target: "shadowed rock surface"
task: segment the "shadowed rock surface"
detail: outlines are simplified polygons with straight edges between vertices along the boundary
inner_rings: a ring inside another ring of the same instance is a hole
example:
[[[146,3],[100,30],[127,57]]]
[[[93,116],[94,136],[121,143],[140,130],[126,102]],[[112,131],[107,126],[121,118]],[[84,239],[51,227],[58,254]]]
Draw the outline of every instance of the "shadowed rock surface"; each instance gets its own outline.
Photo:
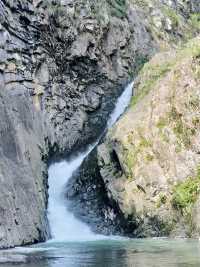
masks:
[[[66,192],[67,206],[68,210],[72,212],[77,218],[84,222],[88,224],[93,232],[106,235],[128,235],[132,237],[133,231],[136,227],[135,223],[132,220],[130,223],[125,219],[123,214],[120,210],[115,200],[109,198],[104,181],[101,176],[100,171],[98,164],[98,160],[96,156],[96,148],[90,154],[84,161],[81,166],[73,175],[66,187]]]

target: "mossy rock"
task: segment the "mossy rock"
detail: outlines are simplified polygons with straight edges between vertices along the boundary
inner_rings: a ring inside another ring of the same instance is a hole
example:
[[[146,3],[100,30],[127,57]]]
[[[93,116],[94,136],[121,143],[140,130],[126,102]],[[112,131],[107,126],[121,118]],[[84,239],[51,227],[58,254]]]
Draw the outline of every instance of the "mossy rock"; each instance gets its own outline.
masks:
[[[109,4],[110,10],[112,16],[115,16],[119,18],[124,18],[126,16],[127,6],[126,0],[107,0],[108,4]]]
[[[109,138],[116,146],[116,140],[121,149],[117,151],[122,167],[123,173],[116,179],[108,182],[110,188],[116,187],[116,194],[112,194],[120,201],[122,211],[131,210],[133,213],[142,218],[157,216],[165,225],[170,221],[169,233],[175,235],[180,233],[180,229],[184,231],[185,237],[195,233],[195,220],[193,214],[194,207],[200,195],[200,171],[197,167],[200,162],[199,152],[200,148],[199,142],[200,124],[199,84],[200,78],[197,74],[199,65],[200,49],[200,38],[197,37],[175,51],[160,53],[153,57],[149,62],[144,65],[135,81],[135,94],[129,107],[125,115],[118,121],[113,130],[109,131]],[[137,188],[142,188],[142,190],[137,190]],[[149,220],[147,224],[152,224]]]
[[[178,49],[176,53],[172,51],[168,53],[156,56],[153,60],[146,63],[142,69],[139,74],[139,79],[138,77],[139,82],[137,86],[136,94],[133,97],[131,101],[131,107],[135,106],[141,99],[149,93],[151,89],[153,89],[156,84],[157,83],[170,71],[176,67],[181,61],[187,57],[199,58],[200,54],[200,42],[199,38],[196,38],[191,40],[182,47]],[[159,56],[163,56],[161,57],[165,56],[164,60],[160,60]]]
[[[173,190],[172,205],[177,209],[181,210],[181,212],[186,214],[190,214],[193,206],[197,199],[200,193],[200,168],[198,168],[197,173],[198,174],[194,177],[189,177],[183,182],[178,183],[174,188]]]

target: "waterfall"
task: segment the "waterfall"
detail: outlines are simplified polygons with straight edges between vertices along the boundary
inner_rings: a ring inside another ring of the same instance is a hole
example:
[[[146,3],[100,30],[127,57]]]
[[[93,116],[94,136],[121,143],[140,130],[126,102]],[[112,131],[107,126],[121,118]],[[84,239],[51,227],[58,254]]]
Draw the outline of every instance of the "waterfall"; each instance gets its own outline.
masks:
[[[93,233],[88,226],[84,223],[75,218],[73,214],[67,210],[66,205],[66,201],[63,190],[65,189],[65,186],[75,170],[80,167],[81,164],[86,157],[91,151],[98,143],[98,142],[89,146],[85,152],[79,154],[74,158],[69,161],[64,160],[64,161],[58,163],[52,164],[49,168],[48,172],[49,176],[49,185],[48,216],[51,232],[53,240],[58,241],[85,241],[98,239],[100,236]],[[111,127],[125,110],[129,103],[132,95],[133,82],[127,86],[122,94],[118,99],[115,105],[115,107],[109,119],[107,124],[107,128]]]

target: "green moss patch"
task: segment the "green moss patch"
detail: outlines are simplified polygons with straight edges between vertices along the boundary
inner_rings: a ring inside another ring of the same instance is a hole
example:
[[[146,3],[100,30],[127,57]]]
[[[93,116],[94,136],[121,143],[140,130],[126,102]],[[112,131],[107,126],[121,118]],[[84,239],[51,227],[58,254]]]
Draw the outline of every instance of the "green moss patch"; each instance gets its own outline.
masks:
[[[177,52],[175,56],[168,59],[168,57],[166,54],[166,60],[164,63],[163,61],[159,62],[159,58],[156,63],[155,63],[151,61],[147,62],[142,69],[139,74],[139,79],[140,81],[138,86],[136,95],[133,96],[131,102],[131,107],[133,107],[151,91],[155,86],[158,81],[162,78],[170,71],[180,64],[181,61],[188,57],[191,57],[196,58],[200,57],[200,43],[199,38],[194,38],[188,42],[182,47],[178,49],[177,48]]]
[[[167,6],[165,6],[162,8],[163,14],[164,14],[171,20],[172,24],[173,27],[177,27],[179,25],[179,21],[181,20],[180,14],[179,16],[176,11],[173,9]]]
[[[193,27],[191,28],[195,31],[200,31],[200,13],[194,13],[192,15],[191,13],[189,20],[189,24]]]
[[[127,138],[127,140],[128,142],[124,144],[125,163],[127,167],[127,172],[128,170],[127,176],[128,178],[133,179],[133,170],[138,160],[138,156],[142,153],[144,153],[144,156],[146,160],[148,163],[152,161],[153,161],[154,157],[155,156],[148,152],[148,149],[152,147],[152,144],[149,139],[148,139],[144,136],[141,133],[141,128],[138,132],[138,142],[137,144],[133,144],[132,142],[134,139],[132,140],[133,137],[130,134]]]
[[[147,147],[151,147],[152,145],[151,141],[146,138],[143,136],[139,137],[141,138],[139,145],[140,148],[144,147],[143,148]]]
[[[167,62],[166,64],[161,64],[153,65],[152,66],[150,62],[145,64],[143,70],[142,68],[142,73],[139,74],[145,77],[142,79],[142,83],[139,86],[138,90],[138,94],[132,97],[131,104],[132,107],[136,105],[138,102],[140,100],[146,95],[148,94],[150,90],[154,87],[157,81],[166,74],[170,70],[172,66],[171,62]]]
[[[182,213],[186,215],[190,214],[191,212],[191,210],[199,195],[200,191],[200,168],[198,168],[196,177],[188,177],[184,182],[180,183],[174,187],[173,192],[172,204],[176,209],[181,210]]]
[[[200,40],[199,38],[195,38],[193,39],[192,39],[185,44],[182,49],[179,50],[177,60],[181,60],[187,57],[191,57],[196,58],[200,56]]]
[[[189,147],[191,144],[191,137],[196,134],[195,128],[187,126],[184,121],[182,117],[182,114],[178,113],[178,112],[175,107],[172,107],[172,108],[169,114],[169,118],[170,120],[173,124],[173,131],[177,138],[179,142],[180,143],[184,145],[185,147]]]
[[[146,161],[149,162],[153,161],[154,160],[154,156],[153,155],[148,153],[146,156]]]
[[[128,166],[128,178],[131,178],[133,174],[132,172],[132,168],[133,168],[137,160],[137,155],[138,151],[135,150],[131,150],[127,152],[125,157],[127,168]]]
[[[163,129],[168,123],[168,122],[167,118],[161,117],[160,117],[158,122],[156,126],[160,129]]]
[[[122,18],[126,16],[127,6],[126,0],[107,0],[108,3],[110,7],[111,15],[115,16],[119,18]]]

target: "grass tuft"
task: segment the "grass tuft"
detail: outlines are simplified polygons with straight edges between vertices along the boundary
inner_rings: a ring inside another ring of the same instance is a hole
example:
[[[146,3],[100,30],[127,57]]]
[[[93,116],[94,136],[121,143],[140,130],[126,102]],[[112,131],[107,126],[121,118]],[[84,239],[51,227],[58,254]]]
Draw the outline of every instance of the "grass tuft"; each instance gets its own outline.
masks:
[[[177,209],[181,210],[183,214],[187,215],[190,214],[194,203],[195,203],[199,195],[200,191],[200,167],[198,167],[196,176],[194,177],[188,177],[184,182],[180,183],[174,187],[173,192],[172,205]]]

